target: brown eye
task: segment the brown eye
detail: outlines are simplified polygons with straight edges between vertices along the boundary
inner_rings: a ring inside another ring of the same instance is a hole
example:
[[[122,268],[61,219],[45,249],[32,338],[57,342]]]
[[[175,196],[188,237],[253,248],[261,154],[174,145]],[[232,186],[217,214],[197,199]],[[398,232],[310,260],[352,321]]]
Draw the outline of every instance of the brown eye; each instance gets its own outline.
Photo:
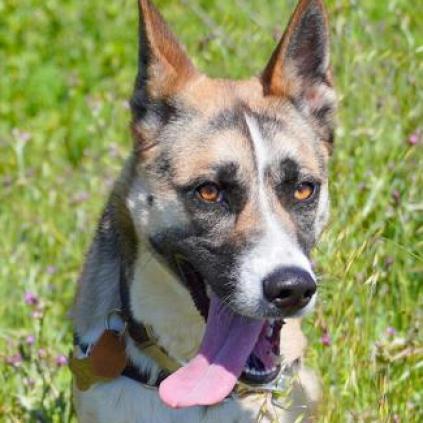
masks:
[[[221,201],[222,197],[222,192],[216,184],[212,183],[206,183],[198,188],[197,190],[197,194],[202,201],[210,203],[216,203]]]
[[[302,183],[297,186],[295,191],[294,194],[295,199],[299,201],[305,201],[311,198],[313,195],[315,191],[315,186],[314,184],[309,182],[304,182],[306,183]]]

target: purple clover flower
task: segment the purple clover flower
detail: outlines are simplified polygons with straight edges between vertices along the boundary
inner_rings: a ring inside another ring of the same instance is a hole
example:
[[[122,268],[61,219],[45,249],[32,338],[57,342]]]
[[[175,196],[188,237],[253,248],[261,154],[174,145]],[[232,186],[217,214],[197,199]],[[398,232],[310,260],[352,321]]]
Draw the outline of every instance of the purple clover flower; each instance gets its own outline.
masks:
[[[14,367],[18,367],[22,364],[23,360],[22,356],[19,352],[7,357],[6,358],[6,363]]]
[[[28,335],[26,338],[26,344],[31,345],[33,345],[35,342],[35,336],[33,335]]]
[[[322,335],[320,339],[321,343],[325,346],[330,346],[332,342],[331,338],[328,332],[329,331],[325,331],[323,335]]]
[[[56,364],[58,367],[62,367],[67,365],[68,364],[68,360],[66,356],[62,354],[61,354],[56,357]]]
[[[35,293],[31,292],[26,292],[24,296],[24,300],[27,305],[31,306],[35,306],[39,304],[39,299],[37,295]]]
[[[391,337],[395,336],[396,332],[396,329],[392,327],[388,327],[386,330],[386,334]]]
[[[408,139],[408,143],[411,145],[417,145],[419,143],[420,139],[420,133],[417,131],[413,132],[415,133],[410,134],[409,138]]]

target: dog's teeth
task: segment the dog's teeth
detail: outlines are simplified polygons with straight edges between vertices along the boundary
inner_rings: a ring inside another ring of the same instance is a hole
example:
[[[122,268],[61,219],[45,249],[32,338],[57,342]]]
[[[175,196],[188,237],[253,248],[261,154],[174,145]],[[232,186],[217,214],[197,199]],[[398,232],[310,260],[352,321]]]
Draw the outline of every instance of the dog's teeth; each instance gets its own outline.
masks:
[[[252,367],[245,367],[244,369],[244,373],[260,377],[264,377],[269,375],[273,373],[277,370],[277,367],[275,366],[270,369],[260,370],[258,370]]]

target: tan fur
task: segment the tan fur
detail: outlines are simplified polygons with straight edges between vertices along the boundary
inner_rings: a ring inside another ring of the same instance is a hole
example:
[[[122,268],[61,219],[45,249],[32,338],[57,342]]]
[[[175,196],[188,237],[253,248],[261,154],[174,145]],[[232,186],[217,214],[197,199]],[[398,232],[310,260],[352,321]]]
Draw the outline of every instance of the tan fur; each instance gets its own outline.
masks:
[[[293,63],[286,60],[290,41],[298,27],[303,16],[309,7],[314,5],[321,10],[325,22],[324,29],[328,37],[328,21],[326,12],[322,0],[301,0],[298,4],[291,18],[283,37],[275,50],[263,74],[263,82],[266,94],[281,97],[292,97],[296,96],[301,87],[299,86],[300,80],[296,75],[298,71]],[[331,78],[330,72],[328,72],[328,77]]]
[[[157,98],[170,95],[178,91],[196,72],[194,67],[189,59],[186,55],[183,48],[170,31],[155,7],[148,0],[139,0],[141,14],[144,18],[146,35],[149,41],[152,57],[154,58],[152,67],[149,71],[149,89],[152,96]]]

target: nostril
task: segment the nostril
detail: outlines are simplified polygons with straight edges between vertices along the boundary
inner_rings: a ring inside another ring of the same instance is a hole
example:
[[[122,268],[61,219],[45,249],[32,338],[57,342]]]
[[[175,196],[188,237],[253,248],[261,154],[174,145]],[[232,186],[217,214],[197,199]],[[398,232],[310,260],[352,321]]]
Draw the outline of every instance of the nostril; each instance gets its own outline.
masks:
[[[310,299],[314,294],[314,291],[310,289],[308,289],[304,294],[304,298],[306,299]]]
[[[284,289],[280,290],[277,296],[278,299],[286,299],[292,297],[293,291],[289,289]]]

